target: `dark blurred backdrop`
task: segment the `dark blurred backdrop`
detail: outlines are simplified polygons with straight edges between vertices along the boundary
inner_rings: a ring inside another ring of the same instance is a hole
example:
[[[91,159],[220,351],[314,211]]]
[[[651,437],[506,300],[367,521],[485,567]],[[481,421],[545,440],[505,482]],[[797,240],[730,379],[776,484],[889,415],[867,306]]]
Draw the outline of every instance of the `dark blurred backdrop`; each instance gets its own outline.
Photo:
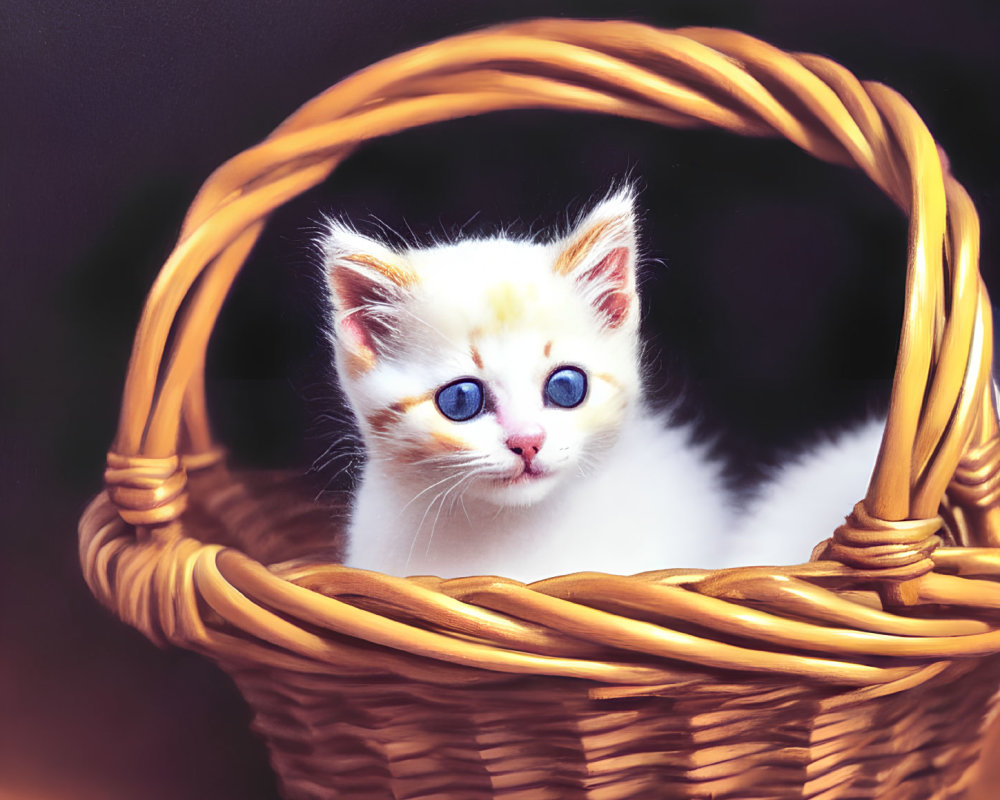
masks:
[[[800,0],[620,2],[537,0],[176,2],[57,3],[0,2],[0,354],[0,798],[62,799],[276,798],[263,749],[248,731],[249,713],[226,677],[197,656],[157,649],[98,607],[80,578],[75,547],[76,519],[99,486],[132,335],[145,294],[176,235],[187,204],[211,169],[258,140],[305,100],[356,69],[413,45],[494,22],[541,15],[631,18],[665,27],[693,24],[737,27],[786,49],[819,52],[904,93],[924,117],[979,207],[983,223],[983,272],[996,285],[1000,160],[997,155],[1000,6],[989,0],[804,3]],[[338,436],[324,344],[316,329],[315,263],[308,242],[322,211],[425,235],[506,224],[523,231],[565,222],[566,215],[629,174],[639,183],[645,216],[647,327],[657,355],[654,391],[713,439],[744,485],[808,439],[878,412],[886,400],[900,318],[907,229],[900,213],[859,174],[817,162],[785,142],[742,140],[715,132],[673,132],[634,122],[582,115],[522,111],[421,129],[367,145],[322,186],[279,211],[234,288],[213,341],[208,376],[215,427],[240,463],[308,468]]]

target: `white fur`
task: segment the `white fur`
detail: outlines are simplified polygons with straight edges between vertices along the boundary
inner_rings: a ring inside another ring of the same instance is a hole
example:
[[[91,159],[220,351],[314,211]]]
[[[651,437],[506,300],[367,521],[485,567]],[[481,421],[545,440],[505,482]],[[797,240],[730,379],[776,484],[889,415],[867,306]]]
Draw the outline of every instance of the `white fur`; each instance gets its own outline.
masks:
[[[671,567],[717,567],[741,563],[794,563],[806,560],[814,544],[827,537],[862,495],[873,460],[873,429],[828,446],[786,469],[759,497],[749,515],[739,512],[725,491],[720,469],[684,428],[670,427],[647,411],[642,398],[635,271],[636,249],[632,195],[622,191],[599,204],[565,237],[545,244],[500,236],[395,252],[335,222],[323,243],[334,303],[333,338],[340,381],[359,422],[368,456],[353,508],[347,564],[394,574],[433,574],[445,577],[492,573],[527,581],[583,570],[624,574]],[[476,418],[457,423],[447,419],[429,398],[442,386],[466,376],[481,380],[490,389],[491,405]],[[561,365],[573,365],[587,372],[590,392],[577,409],[554,408],[542,401],[545,377]],[[531,477],[509,444],[510,431],[529,424],[545,431],[545,440],[533,462],[541,476]],[[569,274],[559,274],[553,266],[581,240],[589,244]],[[627,276],[601,267],[628,251]],[[368,369],[357,370],[357,353],[375,354]],[[439,448],[441,440],[460,444],[451,450]],[[605,305],[608,296],[628,301]]]
[[[832,535],[858,501],[864,498],[879,450],[884,429],[884,420],[874,419],[857,428],[826,441],[783,465],[759,491],[746,511],[740,515],[732,547],[715,566],[721,567],[802,563],[808,560],[815,545]]]

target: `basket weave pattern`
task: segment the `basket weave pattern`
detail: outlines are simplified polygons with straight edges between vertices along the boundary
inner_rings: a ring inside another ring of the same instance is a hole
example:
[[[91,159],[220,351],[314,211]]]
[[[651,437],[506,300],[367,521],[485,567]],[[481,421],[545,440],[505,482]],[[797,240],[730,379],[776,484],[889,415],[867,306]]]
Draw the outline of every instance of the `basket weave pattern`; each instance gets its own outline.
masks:
[[[1000,445],[989,376],[993,345],[989,302],[978,271],[978,223],[974,207],[914,110],[889,87],[861,81],[825,57],[782,52],[740,33],[711,29],[658,30],[631,23],[541,20],[455,37],[397,56],[351,76],[303,106],[263,142],[221,165],[195,197],[175,249],[152,288],[136,335],[115,443],[107,460],[106,487],[80,521],[80,552],[86,578],[95,596],[152,639],[201,651],[230,671],[252,705],[288,798],[929,798],[958,796],[968,779],[1000,680],[1000,469]],[[273,208],[322,181],[362,141],[419,125],[514,107],[589,110],[680,127],[716,126],[746,136],[782,136],[819,159],[860,169],[910,216],[911,235],[903,326],[886,434],[867,495],[807,565],[712,572],[676,569],[627,577],[585,573],[525,585],[498,577],[404,579],[341,567],[329,512],[297,494],[294,480],[231,473],[209,431],[202,375],[208,339],[227,291]]]

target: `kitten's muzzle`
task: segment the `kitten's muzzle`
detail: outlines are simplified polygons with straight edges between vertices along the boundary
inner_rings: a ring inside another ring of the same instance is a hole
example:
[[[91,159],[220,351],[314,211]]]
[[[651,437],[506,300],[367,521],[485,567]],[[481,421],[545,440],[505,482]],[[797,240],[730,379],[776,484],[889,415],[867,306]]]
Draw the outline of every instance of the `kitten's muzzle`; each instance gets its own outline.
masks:
[[[545,440],[545,432],[540,425],[531,425],[509,435],[505,443],[509,450],[522,458],[527,472],[533,472],[532,463]]]

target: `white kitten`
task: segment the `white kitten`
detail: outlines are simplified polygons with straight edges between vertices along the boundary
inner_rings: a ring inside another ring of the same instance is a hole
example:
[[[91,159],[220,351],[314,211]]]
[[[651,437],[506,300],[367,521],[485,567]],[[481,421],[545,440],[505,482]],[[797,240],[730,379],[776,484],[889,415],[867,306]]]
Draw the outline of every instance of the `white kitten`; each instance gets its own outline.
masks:
[[[745,515],[737,514],[724,490],[720,470],[683,428],[669,427],[646,409],[642,396],[633,196],[624,190],[601,202],[564,237],[546,244],[497,236],[396,252],[335,222],[322,242],[334,309],[332,331],[339,379],[356,416],[368,456],[353,508],[347,564],[397,575],[430,573],[444,577],[492,573],[527,581],[582,570],[627,573],[671,567],[714,567],[732,563],[735,553],[756,562],[792,563],[806,559],[813,544],[829,535],[838,520],[785,544],[766,519],[748,531],[768,546],[737,548]],[[864,472],[858,490],[840,506],[840,520],[864,492]]]

